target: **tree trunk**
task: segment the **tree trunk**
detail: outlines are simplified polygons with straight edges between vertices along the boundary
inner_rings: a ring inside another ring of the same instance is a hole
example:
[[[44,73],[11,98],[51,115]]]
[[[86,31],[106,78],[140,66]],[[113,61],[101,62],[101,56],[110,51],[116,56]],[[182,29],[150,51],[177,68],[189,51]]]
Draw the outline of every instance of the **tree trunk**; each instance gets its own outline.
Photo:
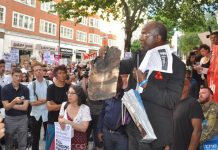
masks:
[[[125,44],[124,48],[125,52],[130,52],[131,46],[131,44],[132,32],[130,27],[126,27],[128,28],[125,30],[126,37],[125,38]]]

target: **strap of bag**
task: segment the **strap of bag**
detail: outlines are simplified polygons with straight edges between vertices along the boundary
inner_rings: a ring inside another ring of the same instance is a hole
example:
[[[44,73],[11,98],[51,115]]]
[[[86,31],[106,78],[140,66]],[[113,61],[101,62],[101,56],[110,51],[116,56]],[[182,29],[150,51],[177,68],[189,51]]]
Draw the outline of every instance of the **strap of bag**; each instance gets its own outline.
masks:
[[[48,88],[49,85],[49,80],[46,80],[46,84]]]
[[[36,81],[37,80],[33,81],[33,87],[34,95],[36,98],[37,101],[38,99],[38,95],[36,93]],[[48,88],[49,85],[49,80],[46,80],[46,84]]]
[[[34,95],[36,98],[37,101],[38,99],[38,95],[36,93],[36,83],[37,82],[33,81],[33,89]]]
[[[64,104],[64,111],[65,111],[69,104],[69,102],[66,102],[65,106]]]

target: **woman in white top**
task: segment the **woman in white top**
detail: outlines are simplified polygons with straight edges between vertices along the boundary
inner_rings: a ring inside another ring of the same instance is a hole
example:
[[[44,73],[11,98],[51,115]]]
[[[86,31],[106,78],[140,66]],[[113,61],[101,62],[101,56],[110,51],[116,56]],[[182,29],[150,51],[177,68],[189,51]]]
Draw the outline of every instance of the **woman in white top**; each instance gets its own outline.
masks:
[[[74,130],[74,135],[71,141],[72,146],[71,146],[73,150],[86,150],[87,148],[87,138],[86,131],[89,125],[89,121],[91,121],[91,118],[90,111],[89,107],[84,104],[86,100],[86,97],[84,92],[81,86],[75,85],[71,85],[68,91],[68,102],[64,102],[61,107],[58,120],[63,129],[65,125],[66,124],[70,124]]]

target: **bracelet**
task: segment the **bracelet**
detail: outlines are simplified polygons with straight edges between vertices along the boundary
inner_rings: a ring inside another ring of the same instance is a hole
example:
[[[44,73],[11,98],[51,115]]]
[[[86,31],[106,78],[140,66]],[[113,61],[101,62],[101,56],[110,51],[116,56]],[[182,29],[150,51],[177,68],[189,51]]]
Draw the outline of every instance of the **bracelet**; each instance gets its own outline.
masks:
[[[149,81],[146,79],[144,80],[143,81],[139,83],[140,88],[141,87]]]

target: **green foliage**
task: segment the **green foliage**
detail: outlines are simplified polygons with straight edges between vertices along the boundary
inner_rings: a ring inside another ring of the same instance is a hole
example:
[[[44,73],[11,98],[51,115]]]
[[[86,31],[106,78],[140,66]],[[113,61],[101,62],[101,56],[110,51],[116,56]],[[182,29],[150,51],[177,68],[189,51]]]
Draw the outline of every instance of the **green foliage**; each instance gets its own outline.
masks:
[[[206,19],[205,14],[207,12],[212,15],[213,15],[214,18],[214,11],[218,9],[218,4],[217,0],[164,0],[166,1],[161,1],[161,3],[157,6],[159,7],[152,7],[151,11],[152,9],[153,15],[151,12],[149,16],[149,17],[154,19],[157,20],[161,20],[172,32],[172,28],[176,28],[185,32],[199,32],[207,30],[209,25]]]
[[[140,48],[140,41],[138,40],[134,40],[131,45],[131,52],[135,52],[139,50]]]
[[[208,27],[211,23],[205,16],[205,11],[213,15],[214,10],[218,9],[218,4],[217,0],[155,0],[157,1],[149,0],[150,1],[142,0],[62,0],[54,6],[56,11],[60,17],[61,21],[71,18],[77,18],[77,22],[80,22],[83,16],[89,16],[94,14],[98,12],[102,18],[110,18],[112,15],[114,19],[120,19],[124,24],[124,28],[126,36],[125,43],[125,51],[129,51],[131,47],[131,43],[132,33],[138,28],[139,24],[143,23],[147,18],[149,19],[162,21],[167,27],[169,32],[169,37],[173,36],[173,29],[176,28],[185,32],[196,32],[207,31]],[[48,2],[53,0],[39,0],[43,2]],[[212,23],[214,26],[214,21],[212,18]]]
[[[101,10],[107,11],[108,9],[109,8],[114,7],[117,1],[115,0],[61,0],[61,1],[54,5],[54,11],[58,13],[59,17],[64,21],[71,18],[79,18],[77,22],[81,21],[81,17],[86,17],[94,14]],[[40,0],[38,1],[45,2],[50,2],[54,0]]]
[[[186,55],[187,54],[193,49],[193,47],[199,46],[201,44],[200,41],[199,37],[198,37],[197,33],[189,32],[190,33],[185,33],[184,35],[179,38],[179,51],[180,49],[183,53],[184,54]]]
[[[213,31],[216,30],[218,30],[218,26],[217,21],[215,16],[210,14],[206,13],[205,17],[206,19],[207,28],[203,29],[203,31],[204,31],[208,30],[208,26],[210,26]]]
[[[77,18],[77,22],[80,22],[82,17],[85,16],[89,16],[94,14],[98,12],[102,18],[107,19],[113,15],[113,19],[117,19],[121,20],[124,24],[124,29],[127,37],[125,43],[125,50],[128,51],[130,50],[131,40],[133,31],[134,31],[138,28],[139,24],[144,22],[144,20],[149,3],[147,1],[143,0],[60,0],[62,1],[58,3],[54,6],[55,10],[58,14],[62,22],[70,18]],[[53,0],[39,0],[42,2],[48,2]]]

